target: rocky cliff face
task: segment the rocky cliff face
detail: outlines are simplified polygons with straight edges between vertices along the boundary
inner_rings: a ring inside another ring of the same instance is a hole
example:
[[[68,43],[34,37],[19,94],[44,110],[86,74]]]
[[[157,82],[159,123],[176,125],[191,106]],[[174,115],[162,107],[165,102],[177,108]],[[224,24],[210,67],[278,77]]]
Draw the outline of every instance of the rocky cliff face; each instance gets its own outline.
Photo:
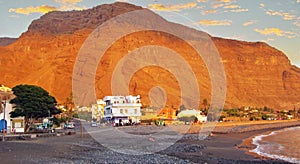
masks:
[[[85,40],[96,27],[114,16],[142,8],[132,5],[120,2],[109,5],[102,5],[85,11],[51,12],[32,22],[27,32],[23,33],[21,37],[14,43],[0,48],[0,69],[1,73],[0,83],[12,87],[18,84],[35,84],[44,88],[56,97],[58,101],[62,103],[70,95],[72,88],[72,79],[73,67],[78,53]],[[225,69],[227,81],[227,94],[225,108],[247,106],[261,107],[265,106],[277,109],[291,109],[300,107],[300,69],[291,65],[289,60],[283,53],[268,45],[260,42],[252,43],[240,41],[217,38],[212,38],[222,58]],[[111,94],[110,85],[111,74],[114,68],[115,60],[119,60],[126,52],[141,46],[155,43],[162,46],[166,46],[181,53],[194,70],[196,76],[200,79],[198,83],[200,87],[201,97],[200,101],[207,98],[210,102],[211,88],[210,79],[204,63],[200,58],[195,58],[191,49],[183,44],[181,40],[174,38],[164,37],[164,34],[156,32],[143,32],[130,35],[123,38],[112,46],[99,65],[95,79],[97,97],[102,98],[103,96]],[[140,94],[145,105],[149,104],[148,93],[153,86],[159,85],[164,88],[168,96],[167,105],[175,107],[179,107],[180,88],[174,76],[165,70],[158,68],[151,68],[147,67],[135,73],[130,83],[130,92],[133,94]]]

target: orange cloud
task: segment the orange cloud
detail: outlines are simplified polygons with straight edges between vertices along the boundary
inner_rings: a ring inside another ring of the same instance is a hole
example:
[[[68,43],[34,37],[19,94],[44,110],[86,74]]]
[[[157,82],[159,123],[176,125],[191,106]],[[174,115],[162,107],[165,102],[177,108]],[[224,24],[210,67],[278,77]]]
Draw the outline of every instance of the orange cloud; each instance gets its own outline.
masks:
[[[240,8],[240,6],[236,5],[227,5],[229,6],[225,6],[222,8],[229,9],[233,9]]]
[[[35,7],[31,6],[24,8],[11,8],[10,7],[9,12],[15,12],[15,13],[28,15],[32,13],[40,13],[44,14],[50,12],[50,11],[63,10],[80,10],[85,9],[85,8],[74,6],[78,3],[82,1],[83,0],[53,0],[56,2],[60,4],[60,6],[59,8],[51,6],[45,5]]]
[[[216,4],[212,4],[212,8],[216,9],[224,6],[224,4],[220,3],[214,3]]]
[[[170,5],[156,4],[150,4],[149,3],[148,8],[155,10],[162,11],[180,11],[184,9],[188,9],[191,8],[196,7],[197,4],[194,2],[189,2],[191,3],[183,4]]]
[[[253,20],[243,23],[243,26],[249,26],[254,24],[258,21],[254,20]]]
[[[200,20],[198,23],[198,24],[206,26],[229,26],[233,23],[232,22],[231,20]]]
[[[197,2],[208,2],[208,0],[197,0]]]
[[[285,20],[293,20],[295,17],[296,16],[289,13],[281,11],[266,10],[268,11],[264,12],[268,15],[275,16],[279,16],[283,18]]]
[[[55,7],[44,5],[40,6],[38,6],[36,7],[30,6],[26,8],[15,8],[17,9],[11,8],[10,7],[9,12],[15,12],[15,13],[28,15],[32,13],[40,13],[44,14],[49,12],[52,11],[59,10]]]
[[[218,0],[218,2],[229,3],[232,1],[230,0]]]
[[[253,30],[263,35],[271,35],[282,36],[290,38],[294,38],[295,37],[295,33],[288,31],[284,31],[280,29],[276,28],[264,28],[263,30],[257,29],[255,29]]]
[[[201,14],[203,15],[216,13],[216,10],[204,10],[206,11],[202,11]]]

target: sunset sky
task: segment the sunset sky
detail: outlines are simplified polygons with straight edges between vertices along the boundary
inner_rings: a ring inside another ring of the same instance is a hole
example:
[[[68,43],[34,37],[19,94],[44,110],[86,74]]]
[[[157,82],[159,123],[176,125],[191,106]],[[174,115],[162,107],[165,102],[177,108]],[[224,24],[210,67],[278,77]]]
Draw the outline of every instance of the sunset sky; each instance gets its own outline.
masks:
[[[266,42],[270,45],[282,51],[288,56],[292,63],[300,67],[300,0],[126,0],[122,0],[130,3],[148,8],[156,12],[164,17],[168,20],[186,25],[207,32],[213,36],[248,41],[261,41]],[[22,33],[26,31],[29,25],[34,19],[38,19],[41,15],[54,10],[82,10],[106,3],[112,3],[116,0],[0,0],[0,17],[1,23],[0,37],[18,37]]]

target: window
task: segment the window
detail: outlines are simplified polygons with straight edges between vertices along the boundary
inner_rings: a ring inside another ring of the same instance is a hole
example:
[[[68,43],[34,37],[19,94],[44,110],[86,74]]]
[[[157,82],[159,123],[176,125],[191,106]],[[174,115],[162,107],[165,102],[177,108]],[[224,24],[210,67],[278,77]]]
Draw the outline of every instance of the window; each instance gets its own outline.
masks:
[[[120,109],[120,113],[123,114],[123,109]]]
[[[137,114],[137,109],[134,109],[134,113]]]
[[[127,114],[128,113],[128,109],[125,109],[125,113]]]

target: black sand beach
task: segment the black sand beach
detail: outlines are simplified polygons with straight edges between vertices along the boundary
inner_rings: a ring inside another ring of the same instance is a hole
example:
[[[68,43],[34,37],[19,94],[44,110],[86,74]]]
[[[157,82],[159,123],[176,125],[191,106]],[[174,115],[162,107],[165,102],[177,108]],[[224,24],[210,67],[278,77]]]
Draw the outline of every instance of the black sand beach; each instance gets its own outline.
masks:
[[[1,163],[286,163],[282,161],[264,158],[259,156],[247,153],[248,150],[256,148],[250,142],[251,137],[270,131],[274,125],[248,125],[251,130],[245,131],[238,131],[233,129],[245,129],[245,127],[237,126],[223,127],[225,126],[216,127],[213,136],[209,137],[204,140],[198,140],[196,136],[198,134],[188,134],[173,145],[164,150],[153,154],[141,155],[133,155],[121,154],[108,149],[97,142],[86,133],[82,136],[78,133],[74,135],[69,135],[57,137],[50,137],[38,138],[33,140],[11,141],[0,142],[0,155]],[[281,123],[280,128],[299,125],[299,122],[294,122],[292,123]],[[226,134],[223,129],[231,129]],[[265,127],[266,127],[262,129],[259,127]]]

